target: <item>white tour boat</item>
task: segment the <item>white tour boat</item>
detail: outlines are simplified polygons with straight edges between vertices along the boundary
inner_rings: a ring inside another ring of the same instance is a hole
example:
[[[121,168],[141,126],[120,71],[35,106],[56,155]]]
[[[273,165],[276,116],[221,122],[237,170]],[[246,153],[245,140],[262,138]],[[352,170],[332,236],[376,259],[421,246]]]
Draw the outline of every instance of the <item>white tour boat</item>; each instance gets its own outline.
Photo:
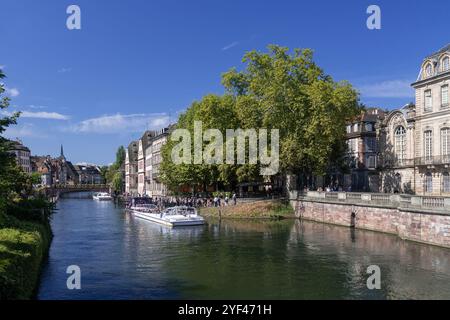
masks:
[[[141,198],[142,199],[134,198],[131,202],[129,209],[135,216],[150,221],[171,227],[203,225],[205,222],[204,218],[198,215],[196,209],[192,207],[180,206],[168,208],[160,212],[159,211],[156,205],[150,203]]]
[[[109,201],[113,199],[108,193],[102,192],[98,192],[100,193],[95,193],[93,194],[93,198],[94,200],[105,201]]]

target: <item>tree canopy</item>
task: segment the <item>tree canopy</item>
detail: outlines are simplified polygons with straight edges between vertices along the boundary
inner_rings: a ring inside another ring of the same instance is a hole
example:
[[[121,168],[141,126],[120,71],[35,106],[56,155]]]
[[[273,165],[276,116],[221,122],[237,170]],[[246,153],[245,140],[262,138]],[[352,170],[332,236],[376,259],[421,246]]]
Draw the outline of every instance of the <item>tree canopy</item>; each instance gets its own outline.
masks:
[[[11,115],[6,114],[6,115],[0,118],[0,210],[11,200],[22,195],[25,191],[29,191],[32,187],[32,181],[31,176],[25,174],[17,164],[13,154],[10,152],[12,147],[11,141],[10,141],[3,136],[4,133],[9,126],[16,124],[20,113],[16,112]],[[10,98],[6,96],[2,97],[5,91],[4,84],[0,82],[0,111],[9,108]],[[0,68],[0,79],[4,79],[6,77]]]
[[[312,49],[296,49],[291,53],[288,48],[271,45],[266,53],[252,51],[245,54],[243,61],[245,68],[239,72],[235,67],[222,75],[222,82],[226,91],[224,95],[208,95],[195,102],[180,116],[177,128],[188,129],[192,134],[194,121],[203,121],[203,130],[210,128],[220,129],[224,134],[226,129],[243,129],[256,128],[278,129],[280,136],[280,164],[282,173],[300,174],[308,176],[321,175],[344,153],[345,131],[346,122],[361,111],[358,92],[346,81],[336,82],[314,62]],[[219,181],[226,185],[231,185],[238,181],[255,181],[260,179],[258,165],[209,165],[205,164],[179,165],[173,164],[170,158],[172,149],[176,143],[171,141],[163,148],[162,180],[170,186],[209,184]]]

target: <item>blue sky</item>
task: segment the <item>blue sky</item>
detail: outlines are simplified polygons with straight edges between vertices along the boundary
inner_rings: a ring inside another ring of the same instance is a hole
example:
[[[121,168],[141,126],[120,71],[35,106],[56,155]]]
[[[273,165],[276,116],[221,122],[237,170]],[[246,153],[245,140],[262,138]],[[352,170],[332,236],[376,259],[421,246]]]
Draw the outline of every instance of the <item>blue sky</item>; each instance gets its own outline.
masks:
[[[361,91],[361,101],[367,105],[394,109],[414,100],[409,84],[417,78],[420,65],[424,57],[450,43],[450,0],[419,1],[391,0],[300,1],[274,0],[131,0],[127,1],[101,0],[0,0],[0,63],[8,78],[4,81],[12,98],[12,109],[24,112],[17,126],[7,132],[9,137],[18,137],[31,148],[33,154],[58,155],[60,143],[64,145],[67,158],[73,161],[106,164],[113,162],[117,147],[139,137],[145,129],[160,127],[176,119],[178,113],[207,93],[223,93],[219,75],[234,66],[242,68],[241,60],[244,53],[253,49],[264,50],[268,44],[314,49],[316,62],[336,80],[348,80]],[[382,15],[382,30],[369,30],[366,26],[366,8],[372,4],[380,5]],[[81,7],[82,30],[66,29],[66,9],[71,3]]]

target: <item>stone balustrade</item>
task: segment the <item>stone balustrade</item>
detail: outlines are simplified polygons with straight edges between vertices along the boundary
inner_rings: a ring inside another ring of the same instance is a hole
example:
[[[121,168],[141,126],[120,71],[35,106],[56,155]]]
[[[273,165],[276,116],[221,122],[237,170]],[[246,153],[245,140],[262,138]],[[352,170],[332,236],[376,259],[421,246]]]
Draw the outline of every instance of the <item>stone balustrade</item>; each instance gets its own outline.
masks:
[[[381,207],[392,208],[403,208],[430,211],[437,211],[440,213],[448,213],[450,216],[450,198],[431,196],[421,196],[402,194],[370,193],[346,192],[329,192],[309,191],[305,193],[301,193],[294,191],[290,193],[290,199],[293,200],[306,199],[314,201],[338,203]]]

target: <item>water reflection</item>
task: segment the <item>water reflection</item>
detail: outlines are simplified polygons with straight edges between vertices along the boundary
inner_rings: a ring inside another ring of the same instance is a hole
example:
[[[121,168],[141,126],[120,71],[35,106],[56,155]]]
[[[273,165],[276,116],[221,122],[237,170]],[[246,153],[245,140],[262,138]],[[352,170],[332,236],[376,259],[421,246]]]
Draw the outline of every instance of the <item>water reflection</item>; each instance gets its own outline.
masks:
[[[98,202],[90,200],[64,199],[58,203],[59,210],[52,222],[55,236],[50,253],[49,262],[44,271],[38,298],[44,299],[180,299],[216,298],[251,299],[347,299],[450,298],[450,250],[403,241],[394,236],[310,222],[284,221],[212,220],[205,226],[170,229],[132,216],[110,202]],[[72,264],[80,265],[82,272],[82,291],[71,291],[66,288],[66,267]],[[366,268],[372,264],[379,265],[382,271],[382,290],[369,291],[366,287]]]

